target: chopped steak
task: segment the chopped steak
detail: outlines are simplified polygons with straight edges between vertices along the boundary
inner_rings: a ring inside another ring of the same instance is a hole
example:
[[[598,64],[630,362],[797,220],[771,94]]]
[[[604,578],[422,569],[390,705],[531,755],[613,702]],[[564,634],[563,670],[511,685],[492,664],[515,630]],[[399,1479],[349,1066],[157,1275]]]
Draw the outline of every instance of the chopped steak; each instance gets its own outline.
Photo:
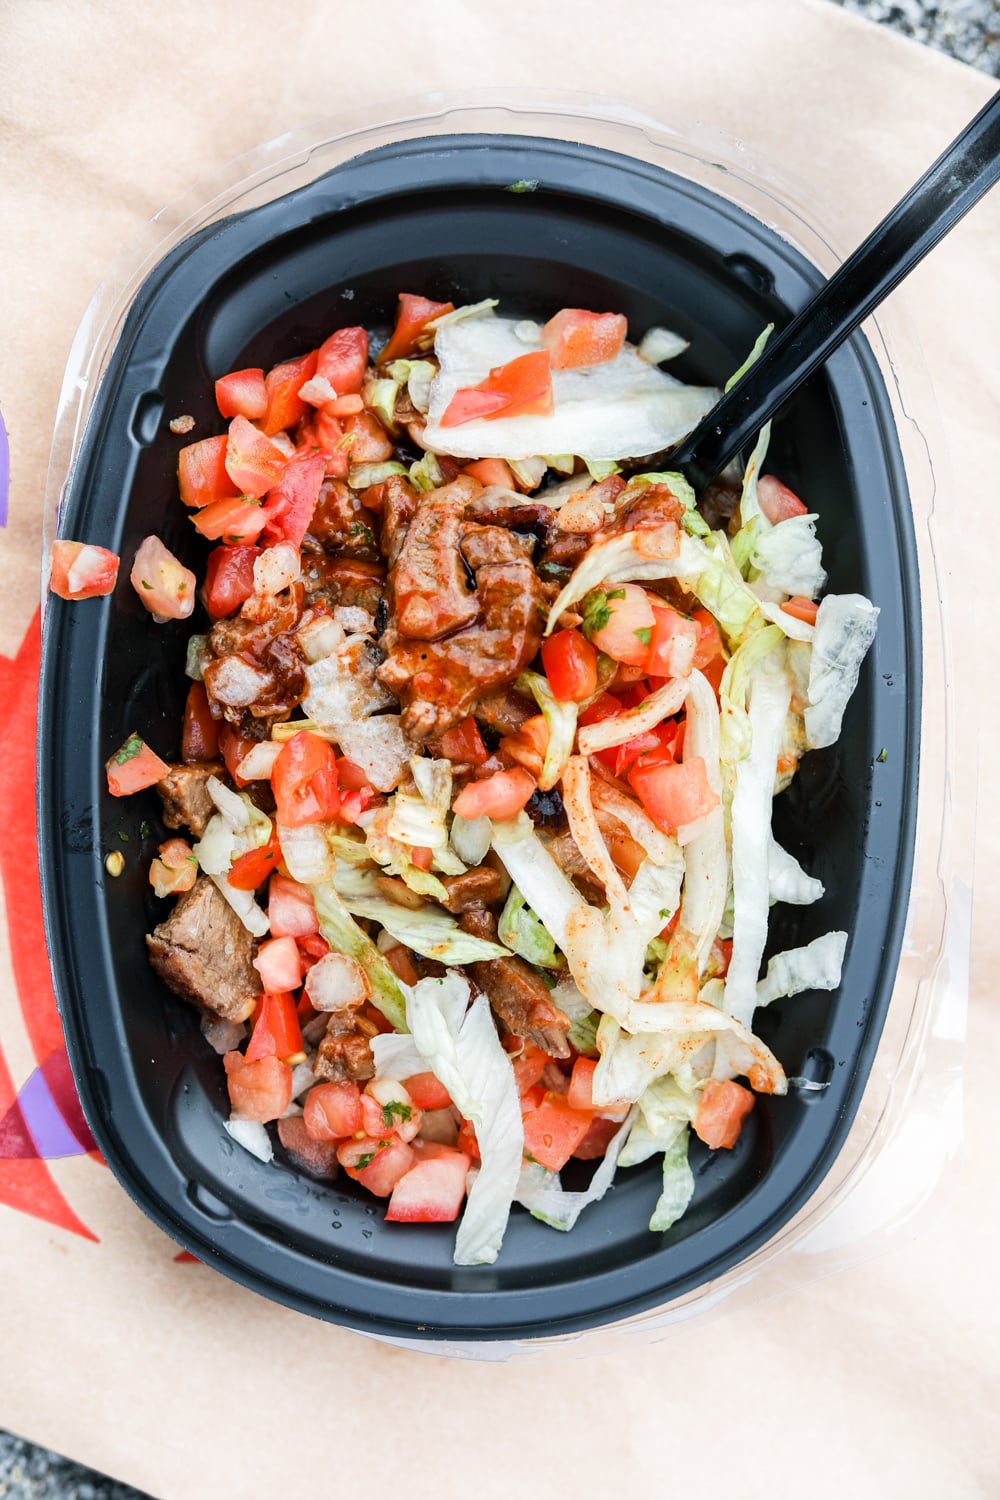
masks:
[[[556,530],[552,532],[539,559],[539,568],[546,572],[553,569],[563,569],[570,571],[576,567],[587,551],[592,540],[591,535],[569,533]]]
[[[443,877],[442,882],[447,892],[447,898],[444,904],[451,913],[460,913],[472,908],[486,907],[501,899],[501,880],[497,871],[484,865],[455,876]]]
[[[308,529],[310,537],[314,538],[327,553],[338,556],[377,562],[380,558],[374,532],[374,516],[362,504],[359,495],[341,481],[327,478],[323,481],[317,505]]]
[[[477,720],[504,735],[516,733],[528,719],[534,716],[538,710],[533,700],[520,693],[512,686],[507,685],[487,692],[476,703],[473,713]]]
[[[518,531],[530,531],[542,534],[555,523],[558,512],[539,501],[526,499],[514,493],[494,488],[487,488],[481,495],[468,503],[464,512],[467,518],[479,524],[494,525]]]
[[[382,519],[381,542],[382,550],[390,567],[396,563],[403,545],[409,525],[416,511],[419,495],[414,486],[403,476],[393,475],[384,484],[382,491]]]
[[[241,1022],[249,1016],[262,989],[260,979],[252,963],[256,948],[254,940],[211,879],[200,874],[193,888],[179,898],[169,917],[146,938],[152,966],[169,988],[186,1000],[226,1020]]]
[[[312,1067],[317,1078],[339,1083],[364,1082],[373,1077],[375,1069],[370,1039],[377,1034],[378,1029],[373,1022],[351,1010],[332,1013]]]
[[[549,837],[546,842],[549,852],[566,875],[572,880],[587,901],[603,904],[606,898],[604,887],[588,866],[571,833],[567,829]]]
[[[483,490],[477,481],[467,476],[421,496],[390,576],[393,623],[398,636],[432,642],[475,620],[479,612],[479,601],[469,582],[459,545],[465,525],[463,518],[466,504]]]
[[[566,1038],[571,1024],[569,1017],[553,1003],[546,985],[532,967],[519,957],[511,956],[466,965],[467,972],[479,989],[486,994],[492,1009],[510,1032],[531,1041],[553,1057],[566,1058],[571,1054]],[[495,939],[495,921],[489,913],[471,910],[460,918],[462,928],[480,937]]]
[[[332,611],[336,606],[358,606],[373,614],[377,611],[385,587],[385,568],[377,563],[345,558],[332,558],[319,550],[310,550],[306,545],[310,539],[306,537],[302,551],[302,576],[305,587],[305,599],[308,606],[324,604]]]
[[[382,639],[388,658],[379,670],[380,680],[398,695],[403,705],[402,728],[411,738],[421,743],[440,735],[468,715],[485,692],[511,681],[528,665],[540,646],[544,615],[539,580],[519,538],[496,527],[467,527],[461,550],[475,574],[480,619],[441,640],[404,640],[392,624]]]
[[[199,838],[216,809],[207,787],[209,776],[223,777],[226,769],[221,762],[203,762],[195,764],[171,764],[169,771],[156,785],[163,807],[163,822],[168,829],[187,828]]]
[[[294,631],[303,613],[304,590],[299,582],[275,595],[251,595],[234,617],[217,621],[207,638],[213,657],[222,658],[239,655],[260,663],[269,644],[280,635]]]

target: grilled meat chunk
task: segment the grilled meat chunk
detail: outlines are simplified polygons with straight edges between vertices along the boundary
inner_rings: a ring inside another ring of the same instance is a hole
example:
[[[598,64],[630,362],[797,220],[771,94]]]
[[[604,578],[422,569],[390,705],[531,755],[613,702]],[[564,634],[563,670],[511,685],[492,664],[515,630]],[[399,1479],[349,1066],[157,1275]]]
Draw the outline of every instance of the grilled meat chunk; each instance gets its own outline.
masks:
[[[467,476],[420,497],[390,576],[394,628],[400,637],[432,642],[474,621],[479,613],[479,601],[469,582],[459,545],[465,528],[463,517],[466,504],[483,489],[477,481]]]
[[[216,809],[206,785],[210,776],[225,776],[225,768],[220,761],[191,764],[171,764],[168,774],[156,784],[163,807],[163,822],[168,829],[188,829],[199,838]]]
[[[486,865],[471,869],[460,875],[442,877],[442,883],[447,891],[446,908],[457,915],[472,908],[486,907],[501,899],[502,883],[499,873]]]
[[[396,563],[406,538],[408,528],[417,508],[419,494],[413,485],[403,476],[394,475],[385,481],[382,490],[382,518],[381,541],[382,551],[390,567]]]
[[[315,544],[310,549],[307,535],[302,548],[302,577],[305,587],[305,601],[308,606],[324,605],[332,612],[336,606],[361,606],[374,616],[382,599],[385,585],[385,570],[380,564],[363,560],[330,557]]]
[[[478,620],[441,639],[407,639],[399,632],[394,617],[382,640],[388,658],[379,669],[379,680],[396,693],[403,705],[402,726],[408,737],[421,743],[439,736],[470,713],[484,694],[515,679],[539,649],[544,618],[542,590],[522,540],[500,528],[465,525],[460,547],[453,546],[455,566],[464,558],[475,574]]]
[[[327,554],[378,563],[380,558],[374,531],[374,517],[362,504],[359,496],[342,481],[327,478],[323,482],[315,511],[309,525],[308,533]]]
[[[529,1040],[553,1057],[566,1058],[570,1053],[567,1037],[571,1023],[569,1017],[553,1003],[545,984],[534,970],[521,958],[512,956],[467,964],[467,972],[479,989],[487,995],[491,1008],[511,1033]],[[462,928],[476,936],[492,940],[496,938],[496,922],[490,913],[476,910],[465,912],[459,921]]]
[[[255,941],[209,877],[200,875],[192,889],[180,897],[170,915],[146,939],[152,966],[171,990],[197,1006],[227,1020],[240,1023],[248,1017],[262,991],[260,978],[252,963],[256,948]]]
[[[321,1040],[312,1068],[317,1078],[339,1083],[364,1082],[373,1077],[375,1069],[370,1039],[379,1032],[374,1023],[350,1009],[331,1013],[325,1034]]]

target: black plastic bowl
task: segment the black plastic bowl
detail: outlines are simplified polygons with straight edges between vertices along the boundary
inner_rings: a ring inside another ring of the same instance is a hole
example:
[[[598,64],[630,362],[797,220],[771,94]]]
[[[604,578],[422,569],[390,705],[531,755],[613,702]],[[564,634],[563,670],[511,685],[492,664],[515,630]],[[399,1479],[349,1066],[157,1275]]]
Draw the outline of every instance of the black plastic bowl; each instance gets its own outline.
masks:
[[[784,321],[818,285],[821,274],[773,232],[711,192],[642,162],[587,146],[524,137],[463,135],[415,140],[358,157],[291,195],[214,225],[176,247],[153,271],[136,297],[102,382],[66,499],[60,534],[106,544],[124,557],[115,594],[82,606],[51,600],[46,620],[40,700],[40,825],[45,913],[57,997],[85,1113],[109,1165],[134,1200],[181,1245],[243,1284],[294,1308],[360,1329],[396,1336],[499,1338],[584,1329],[664,1303],[718,1276],[764,1244],[817,1190],[847,1135],[868,1074],[892,991],[909,891],[916,804],[920,600],[907,489],[889,401],[871,348],[856,336],[776,421],[769,465],[817,510],[831,590],[864,592],[881,607],[878,632],[836,749],[811,755],[775,810],[779,836],[827,886],[816,907],[774,909],[772,948],[806,941],[834,927],[851,936],[840,991],[777,1003],[760,1016],[758,1029],[788,1070],[829,1086],[758,1102],[736,1150],[711,1153],[693,1143],[696,1195],[684,1219],[665,1235],[646,1228],[660,1187],[658,1163],[620,1173],[612,1191],[563,1236],[515,1208],[497,1265],[465,1270],[452,1266],[453,1227],[385,1225],[381,1207],[351,1185],[318,1186],[279,1161],[266,1167],[229,1141],[222,1064],[200,1035],[195,1012],[166,991],[148,966],[143,935],[165,914],[148,887],[147,864],[163,834],[155,793],[118,801],[107,795],[103,762],[136,729],[165,757],[178,752],[186,626],[155,624],[127,581],[132,553],[151,531],[198,572],[206,551],[176,497],[174,415],[192,413],[198,437],[224,430],[211,394],[214,379],[233,367],[266,366],[308,350],[337,325],[389,326],[399,289],[459,303],[497,295],[507,311],[546,317],[565,304],[624,312],[636,333],[661,323],[691,338],[691,350],[672,367],[688,381],[722,384],[769,320]],[[102,862],[110,849],[126,855],[125,875],[107,879]],[[538,181],[533,192],[508,191],[523,178]]]

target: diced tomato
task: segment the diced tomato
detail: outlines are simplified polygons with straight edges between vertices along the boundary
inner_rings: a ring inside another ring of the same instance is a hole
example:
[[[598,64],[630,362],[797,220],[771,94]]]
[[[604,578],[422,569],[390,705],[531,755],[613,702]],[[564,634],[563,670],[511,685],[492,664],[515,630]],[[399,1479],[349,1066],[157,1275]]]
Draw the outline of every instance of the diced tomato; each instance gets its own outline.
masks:
[[[214,760],[218,753],[220,722],[212,717],[208,703],[207,693],[202,681],[194,681],[189,688],[186,701],[182,734],[182,759],[186,764]]]
[[[709,1079],[704,1086],[693,1122],[694,1131],[704,1143],[712,1149],[731,1149],[737,1142],[745,1119],[754,1106],[754,1094],[732,1080],[717,1080]]]
[[[469,1157],[463,1153],[440,1148],[442,1153],[419,1161],[396,1182],[385,1217],[387,1222],[452,1222],[457,1218],[464,1198],[467,1176],[471,1163]]]
[[[260,553],[260,548],[253,546],[236,546],[224,545],[214,548],[207,560],[205,582],[205,601],[208,612],[214,619],[223,618],[235,612],[252,594],[254,585],[253,565]]]
[[[347,824],[356,824],[361,813],[363,813],[374,799],[375,792],[369,788],[363,788],[358,790],[342,792],[340,807],[338,815],[341,821]]]
[[[440,1083],[433,1072],[422,1072],[403,1080],[403,1085],[416,1106],[422,1110],[437,1110],[447,1108],[451,1103],[451,1099],[446,1088]]]
[[[304,1108],[305,1127],[313,1140],[331,1141],[354,1136],[361,1127],[361,1092],[356,1084],[324,1082],[314,1085],[306,1096]]]
[[[377,1196],[388,1197],[399,1179],[415,1164],[416,1158],[412,1148],[407,1144],[398,1140],[363,1138],[356,1141],[344,1142],[337,1150],[338,1160],[348,1174]]]
[[[240,762],[253,747],[255,742],[241,738],[229,723],[223,722],[219,730],[218,747],[230,776],[239,788],[248,784],[248,778],[244,778],[239,771]]]
[[[345,441],[351,463],[377,463],[391,459],[394,451],[392,441],[375,415],[367,410],[347,417],[343,424]]]
[[[793,596],[781,606],[782,610],[793,617],[811,625],[815,625],[819,604],[803,596]]]
[[[732,941],[717,938],[713,940],[705,968],[702,983],[712,978],[724,978],[727,974],[732,954]]]
[[[520,1096],[520,1106],[522,1115],[525,1115],[541,1106],[545,1099],[546,1089],[543,1083],[537,1082],[526,1088]]]
[[[406,357],[416,352],[421,342],[420,337],[429,322],[455,309],[452,303],[439,303],[410,293],[400,293],[396,323],[392,336],[377,357],[377,364],[386,364],[394,360]]]
[[[496,458],[478,460],[464,466],[461,472],[477,479],[485,486],[495,486],[512,490],[517,487],[514,474],[505,460]]]
[[[174,619],[186,619],[193,611],[196,594],[196,579],[194,573],[183,565],[156,535],[152,535],[145,538],[136,552],[129,579],[143,605],[151,614]]]
[[[624,584],[609,591],[606,596],[607,621],[588,631],[590,640],[596,649],[618,662],[644,667],[649,653],[655,619],[649,594],[636,584]]]
[[[318,352],[315,374],[329,381],[339,397],[358,393],[362,390],[368,359],[368,336],[362,327],[348,327],[336,331],[323,343]]]
[[[239,414],[252,421],[264,417],[268,403],[263,368],[249,368],[227,374],[215,382],[215,394],[217,405],[222,416],[229,419]]]
[[[717,623],[708,610],[700,607],[694,610],[691,617],[698,629],[698,637],[693,664],[694,668],[703,671],[717,657],[724,656],[724,648]]]
[[[592,696],[597,691],[597,651],[578,629],[566,629],[557,632],[542,642],[541,651],[542,664],[554,696],[560,701],[579,703]]]
[[[549,729],[543,715],[538,714],[524,721],[517,732],[503,737],[499,742],[498,753],[515,761],[535,779],[541,776],[549,741]]]
[[[317,960],[326,956],[331,950],[328,943],[318,933],[302,935],[296,939],[301,953]]]
[[[549,1091],[545,1096],[541,1105],[524,1116],[524,1151],[549,1170],[558,1171],[564,1166],[588,1132],[593,1118],[592,1112],[573,1109],[563,1095]]]
[[[183,838],[169,839],[159,846],[158,857],[151,862],[149,874],[150,883],[156,895],[160,897],[189,890],[193,887],[197,876],[197,860],[190,845]]]
[[[719,803],[718,795],[709,787],[704,759],[698,755],[679,764],[645,766],[641,761],[632,768],[628,777],[645,810],[661,830],[668,833],[703,816]]]
[[[525,1040],[520,1054],[511,1059],[515,1080],[519,1094],[523,1094],[539,1081],[549,1060],[548,1056],[542,1049],[532,1042]]]
[[[760,507],[767,520],[776,525],[789,518],[808,513],[806,505],[789,489],[773,475],[760,475],[757,482],[757,491]]]
[[[653,606],[655,619],[646,666],[648,675],[666,678],[687,677],[691,672],[700,636],[698,625],[665,603],[655,602]]]
[[[337,762],[339,786],[344,790],[352,791],[373,790],[363,767],[345,757],[338,757]]]
[[[488,754],[475,719],[469,715],[457,725],[446,731],[441,740],[441,753],[446,759],[459,764],[481,765],[487,758]]]
[[[578,722],[581,726],[599,723],[622,712],[625,706],[618,698],[607,692],[602,692],[596,700],[580,713]]]
[[[608,313],[600,314],[578,309],[563,309],[545,324],[542,330],[542,343],[550,356],[552,368],[557,370],[598,364],[613,360],[620,353],[627,331],[627,320],[623,315]]]
[[[326,460],[322,453],[303,452],[291,458],[278,481],[259,510],[268,539],[286,542],[296,548],[300,546],[314,514],[325,474]]]
[[[191,518],[196,530],[208,540],[224,540],[228,545],[245,547],[253,544],[266,524],[266,516],[262,505],[257,501],[241,496],[214,501]]]
[[[489,420],[497,417],[534,414],[547,415],[554,409],[548,352],[536,351],[518,357],[504,365],[492,369],[487,377],[475,387],[458,389],[441,418],[441,427],[455,426],[480,418]]]
[[[573,1158],[580,1160],[593,1160],[603,1158],[611,1140],[621,1127],[621,1122],[601,1116],[595,1115],[588,1130],[572,1153]]]
[[[377,1138],[383,1135],[387,1136],[393,1133],[391,1119],[388,1125],[384,1119],[381,1107],[375,1099],[366,1092],[362,1092],[360,1101],[361,1107],[361,1129],[367,1136]]]
[[[265,377],[267,404],[260,427],[265,436],[270,437],[281,431],[290,431],[307,413],[310,409],[298,394],[301,386],[314,376],[317,369],[317,351],[312,351],[298,359],[280,364],[272,368]]]
[[[246,1061],[251,1062],[263,1057],[274,1056],[286,1062],[299,1059],[303,1054],[301,1030],[294,995],[288,992],[270,992],[265,990],[258,1005],[252,1036],[245,1053]]]
[[[271,780],[276,802],[278,822],[287,827],[298,827],[319,821],[328,821],[337,817],[340,807],[336,758],[330,745],[319,736],[309,731],[300,731],[283,746],[272,771]]]
[[[430,870],[433,862],[433,849],[425,846],[411,846],[410,853],[411,861],[416,868],[425,872]]]
[[[482,816],[488,816],[495,820],[502,821],[512,818],[526,805],[536,788],[536,781],[521,766],[510,770],[498,771],[480,781],[470,783],[461,791],[453,804],[453,811],[470,821]]]
[[[727,665],[725,658],[720,655],[715,657],[704,666],[701,670],[706,679],[712,687],[718,700],[720,693],[721,681]]]
[[[412,985],[418,983],[419,977],[407,950],[402,944],[395,944],[383,952],[385,959],[397,977],[407,984]]]
[[[198,441],[181,449],[178,455],[178,475],[180,498],[185,505],[195,508],[200,508],[217,500],[233,496],[239,493],[226,468],[227,437],[223,435]]]
[[[319,924],[311,891],[308,887],[278,873],[273,873],[270,878],[268,894],[268,912],[271,934],[276,937],[289,936],[301,939],[319,933]]]
[[[291,1101],[292,1085],[292,1069],[275,1055],[266,1055],[249,1061],[236,1050],[225,1054],[223,1060],[227,1075],[227,1083],[232,1109],[240,1117],[265,1123],[279,1118],[285,1111]]]
[[[120,560],[117,555],[101,547],[61,539],[51,544],[51,573],[49,585],[51,591],[61,598],[72,601],[107,595],[112,592],[116,584]]]
[[[105,764],[109,792],[114,796],[125,796],[153,785],[169,773],[169,766],[154,753],[138,734],[133,733]]]
[[[457,1141],[457,1148],[467,1155],[473,1160],[477,1161],[481,1160],[481,1154],[479,1149],[474,1126],[471,1121],[464,1119],[459,1129]]]
[[[226,470],[240,491],[254,498],[259,498],[278,482],[288,462],[287,457],[261,431],[242,416],[236,416],[230,424],[226,450]],[[253,536],[239,540],[252,540]]]
[[[277,1128],[280,1141],[295,1167],[311,1176],[324,1180],[329,1180],[337,1176],[338,1166],[335,1144],[327,1141],[314,1141],[309,1135],[302,1117],[291,1117],[277,1120]]]
[[[271,838],[264,846],[248,851],[237,858],[229,870],[227,880],[235,889],[256,890],[276,869],[281,857],[281,851],[276,831],[272,830]],[[294,988],[301,980],[301,974],[294,984],[272,985],[265,983],[266,988]]]
[[[598,1062],[579,1055],[575,1060],[567,1097],[567,1101],[572,1108],[580,1110],[591,1110],[595,1108],[592,1095],[592,1083]]]
[[[298,989],[302,982],[303,972],[300,953],[295,938],[288,936],[269,939],[260,943],[253,964],[260,976],[265,991],[273,993],[291,992]]]

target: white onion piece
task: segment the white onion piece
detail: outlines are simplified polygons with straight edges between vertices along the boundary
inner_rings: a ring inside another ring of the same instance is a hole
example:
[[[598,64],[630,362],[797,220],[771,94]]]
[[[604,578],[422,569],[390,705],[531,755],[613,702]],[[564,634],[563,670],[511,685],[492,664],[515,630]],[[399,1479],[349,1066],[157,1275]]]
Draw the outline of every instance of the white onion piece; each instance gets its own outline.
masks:
[[[316,1077],[308,1061],[295,1064],[292,1071],[292,1100],[298,1099],[310,1089],[317,1081]]]
[[[201,1032],[215,1052],[221,1055],[236,1049],[246,1036],[246,1028],[244,1024],[208,1015],[201,1017]]]
[[[315,407],[321,407],[327,403],[337,399],[337,393],[326,377],[317,375],[308,380],[299,388],[298,395],[302,400]]]
[[[300,550],[288,543],[282,542],[265,549],[253,564],[254,593],[272,595],[279,593],[299,577],[301,569]]]
[[[269,1135],[263,1124],[258,1121],[248,1120],[234,1116],[223,1122],[224,1127],[233,1140],[251,1154],[267,1164],[273,1159],[273,1149]]]
[[[309,824],[299,827],[277,827],[284,862],[292,878],[300,883],[308,885],[316,884],[331,878],[335,865],[335,857],[326,838],[321,824]]]
[[[258,699],[274,683],[270,673],[257,668],[238,655],[229,655],[205,666],[204,671],[209,674],[206,683],[213,697],[228,707],[245,708]]]
[[[329,953],[312,966],[306,977],[305,988],[310,1002],[317,1011],[328,1012],[354,1008],[362,1004],[370,996],[371,988],[363,967],[357,959],[345,954]]]
[[[657,365],[677,357],[690,347],[689,341],[673,331],[660,327],[653,327],[648,330],[639,344],[637,351],[639,356],[651,364]]]
[[[296,451],[294,443],[287,432],[281,431],[270,437],[271,443],[287,458],[293,457]]]
[[[250,824],[250,816],[246,805],[238,794],[225,786],[216,776],[210,775],[206,782],[206,788],[219,812],[233,831],[239,832],[248,828]]]
[[[335,619],[325,615],[319,615],[300,626],[297,632],[297,640],[307,660],[311,663],[315,663],[335,652],[344,643],[345,635],[343,626]]]
[[[275,762],[283,747],[279,741],[264,741],[254,745],[248,753],[242,758],[237,767],[237,772],[242,779],[248,781],[269,779]]]
[[[493,825],[490,817],[484,816],[471,820],[455,814],[451,825],[450,838],[453,847],[458,855],[466,864],[474,867],[480,865],[488,852],[493,838]]]

